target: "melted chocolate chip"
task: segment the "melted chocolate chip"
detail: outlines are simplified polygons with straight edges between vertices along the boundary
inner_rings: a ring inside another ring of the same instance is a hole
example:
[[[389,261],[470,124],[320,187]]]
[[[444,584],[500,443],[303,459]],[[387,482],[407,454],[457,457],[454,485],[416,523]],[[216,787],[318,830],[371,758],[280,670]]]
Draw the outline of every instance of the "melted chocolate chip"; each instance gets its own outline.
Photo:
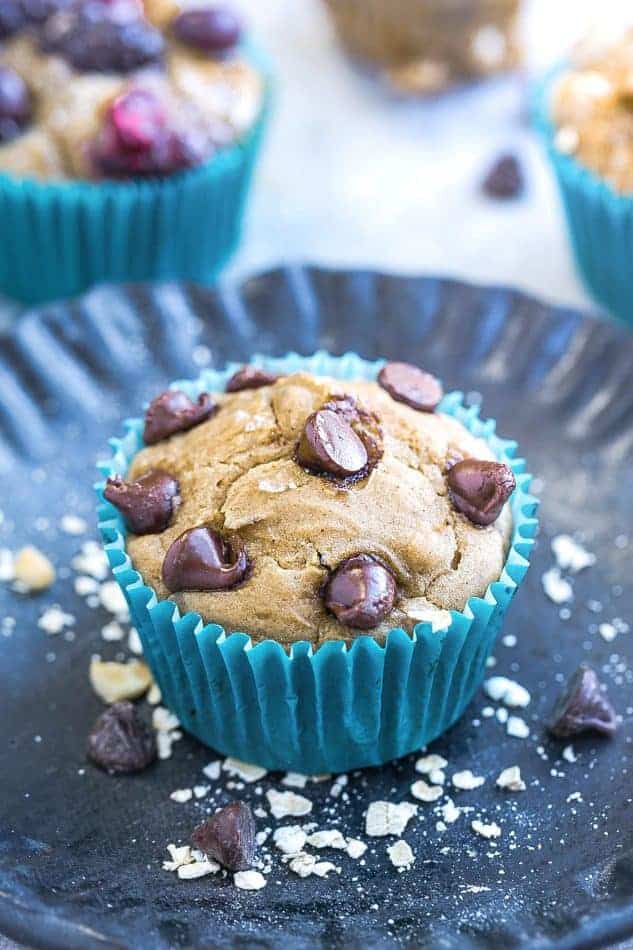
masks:
[[[368,458],[367,464],[361,474],[366,475],[373,469],[383,456],[383,433],[379,418],[376,414],[366,409],[350,394],[333,395],[321,408],[331,410],[341,416],[352,428],[364,445]]]
[[[491,167],[482,184],[482,189],[487,196],[494,199],[507,200],[519,197],[524,188],[523,172],[519,161],[515,155],[507,154],[499,157]]]
[[[156,757],[156,746],[155,733],[145,723],[132,703],[127,701],[122,701],[114,704],[99,716],[89,737],[88,750],[88,757],[99,766],[112,774],[126,773],[140,771],[153,762]]]
[[[146,412],[144,433],[143,437],[146,444],[154,444],[178,432],[186,431],[204,421],[216,412],[218,407],[209,394],[205,393],[201,394],[195,403],[180,390],[169,390],[162,393],[151,402]]]
[[[309,416],[305,424],[297,450],[296,457],[299,464],[314,472],[329,474],[344,478],[356,475],[364,470],[368,462],[368,453],[363,443],[352,427],[341,414],[331,409],[321,409]]]
[[[454,507],[472,522],[481,526],[490,525],[497,519],[504,505],[516,487],[516,483],[513,472],[506,464],[491,461],[472,459],[466,459],[453,465],[448,472],[447,479],[450,499]]]
[[[224,53],[236,46],[240,39],[242,28],[240,20],[232,10],[223,6],[198,7],[184,11],[175,18],[172,27],[174,35],[182,42],[204,52],[212,54],[219,54]]]
[[[246,552],[240,541],[232,545],[217,532],[205,526],[199,526],[188,530],[175,539],[168,550],[163,563],[162,572],[163,581],[171,592],[191,590],[224,590],[234,587],[246,578],[249,566]]]
[[[252,811],[248,804],[234,802],[223,808],[202,824],[195,828],[191,836],[192,845],[229,870],[234,871],[246,870],[252,866],[256,847],[256,827]]]
[[[151,470],[134,482],[126,482],[119,475],[108,479],[104,493],[104,497],[119,509],[123,515],[128,529],[136,534],[160,533],[169,525],[179,494],[179,484],[172,476],[162,470]]]
[[[270,385],[276,382],[279,376],[268,373],[259,368],[247,365],[236,371],[226,384],[226,392],[235,392],[248,389],[255,389]]]
[[[595,671],[586,664],[582,664],[569,680],[565,690],[556,703],[548,729],[551,734],[558,738],[567,738],[585,733],[596,733],[609,737],[616,733],[616,713],[601,685]]]
[[[341,623],[354,628],[365,629],[376,628],[392,609],[396,594],[396,585],[394,577],[390,570],[370,554],[359,554],[343,561],[333,573],[324,587],[323,594],[326,607],[334,614]]]
[[[378,376],[378,384],[389,393],[394,400],[401,402],[418,411],[433,412],[443,397],[443,389],[439,380],[432,375],[411,364],[399,362],[390,362],[383,367]]]

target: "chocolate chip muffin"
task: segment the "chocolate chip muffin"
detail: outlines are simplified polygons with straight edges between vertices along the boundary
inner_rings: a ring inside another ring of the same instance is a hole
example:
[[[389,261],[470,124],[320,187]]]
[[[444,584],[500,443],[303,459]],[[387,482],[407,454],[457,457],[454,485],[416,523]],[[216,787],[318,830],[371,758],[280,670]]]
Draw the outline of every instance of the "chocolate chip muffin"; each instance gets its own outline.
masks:
[[[224,6],[190,6],[151,0],[144,7],[136,0],[0,0],[0,170],[16,176],[48,180],[69,179],[110,179],[164,176],[203,164],[220,149],[239,140],[254,123],[262,107],[263,85],[259,71],[251,64],[240,46],[241,26],[236,16]]]
[[[617,191],[628,194],[633,193],[633,29],[613,44],[598,48],[585,44],[579,48],[572,64],[557,79],[551,92],[551,115],[557,130],[554,145],[562,153],[573,156],[583,165],[598,175]]]
[[[246,631],[255,642],[270,637],[284,644],[307,640],[316,646],[328,640],[350,641],[363,632],[381,641],[394,626],[410,631],[422,620],[441,630],[451,624],[450,610],[462,610],[470,597],[481,596],[502,573],[510,542],[513,519],[507,502],[516,484],[510,467],[496,460],[485,442],[472,436],[460,422],[438,410],[443,390],[435,377],[409,364],[387,363],[375,382],[338,380],[301,373],[279,378],[247,366],[231,377],[224,393],[204,393],[194,402],[177,389],[160,394],[150,405],[145,418],[144,443],[124,477],[110,477],[103,494],[123,514],[129,533],[126,546],[134,566],[160,598],[171,598],[183,612],[192,611],[230,631]]]
[[[325,0],[341,39],[351,54],[379,67],[393,86],[406,93],[429,94],[440,92],[453,84],[470,78],[491,75],[515,66],[518,60],[516,31],[519,0],[392,0]]]

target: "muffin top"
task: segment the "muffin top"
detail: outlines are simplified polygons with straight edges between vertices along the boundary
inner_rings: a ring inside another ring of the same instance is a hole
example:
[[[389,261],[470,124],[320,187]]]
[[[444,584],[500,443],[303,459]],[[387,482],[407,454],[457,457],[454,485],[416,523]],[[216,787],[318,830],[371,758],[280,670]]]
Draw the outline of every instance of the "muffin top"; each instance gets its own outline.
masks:
[[[145,421],[145,447],[135,457],[127,476],[109,479],[104,495],[122,512],[130,532],[126,546],[135,567],[161,598],[171,597],[183,612],[192,611],[230,631],[246,631],[255,641],[269,637],[287,643],[306,639],[316,645],[333,638],[349,641],[362,632],[381,640],[396,625],[409,631],[421,620],[440,628],[450,623],[450,609],[461,610],[471,596],[480,595],[502,574],[513,521],[507,501],[515,485],[512,471],[495,459],[486,443],[472,436],[457,420],[434,410],[443,393],[435,378],[405,364],[386,364],[377,382],[344,382],[302,373],[276,379],[249,366],[236,374],[223,394],[203,394],[195,404],[179,391],[164,392],[151,403]]]
[[[571,67],[558,78],[553,89],[551,104],[553,120],[557,128],[555,143],[559,151],[574,155],[580,162],[603,178],[617,191],[629,193],[633,191],[633,29],[616,43],[594,48],[586,45],[578,50]]]
[[[261,108],[263,89],[262,77],[240,51],[241,23],[228,7],[183,5],[172,0],[61,0],[0,0],[0,170],[19,176],[47,179],[112,179],[166,175],[204,163],[217,149],[237,141],[252,125]]]

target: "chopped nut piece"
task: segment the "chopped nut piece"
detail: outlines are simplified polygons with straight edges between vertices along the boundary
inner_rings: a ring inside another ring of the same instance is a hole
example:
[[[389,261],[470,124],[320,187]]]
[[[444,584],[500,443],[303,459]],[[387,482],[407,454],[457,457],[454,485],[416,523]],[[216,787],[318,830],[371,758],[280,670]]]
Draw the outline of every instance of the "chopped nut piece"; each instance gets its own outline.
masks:
[[[149,668],[143,663],[137,660],[132,660],[126,663],[105,662],[93,657],[90,666],[89,675],[91,684],[96,694],[107,704],[111,704],[121,700],[129,700],[137,698],[146,693],[153,682]]]

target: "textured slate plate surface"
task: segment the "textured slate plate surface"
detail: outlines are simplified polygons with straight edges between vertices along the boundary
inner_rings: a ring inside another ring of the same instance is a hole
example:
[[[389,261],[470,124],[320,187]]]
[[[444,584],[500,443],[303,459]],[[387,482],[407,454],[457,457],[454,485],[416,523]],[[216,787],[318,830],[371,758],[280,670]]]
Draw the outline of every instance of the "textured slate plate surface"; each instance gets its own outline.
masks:
[[[376,840],[364,868],[344,858],[342,877],[301,880],[278,865],[262,893],[243,893],[216,879],[182,882],[159,868],[166,843],[187,838],[198,811],[169,802],[169,791],[198,782],[211,753],[187,737],[175,747],[173,759],[135,777],[112,779],[84,765],[85,733],[100,709],[86,676],[90,654],[115,655],[117,644],[103,644],[98,634],[108,615],[86,607],[63,578],[42,597],[23,598],[0,584],[0,618],[16,617],[16,631],[0,638],[0,932],[41,947],[298,946],[446,945],[587,947],[633,935],[633,633],[606,644],[591,625],[617,616],[632,620],[631,551],[623,536],[633,535],[631,464],[633,460],[633,337],[614,327],[543,305],[512,291],[468,287],[448,281],[296,269],[274,272],[217,292],[184,288],[98,290],[80,302],[28,315],[0,342],[0,547],[32,541],[66,566],[82,540],[59,532],[59,517],[71,511],[92,519],[93,461],[118,423],[173,378],[197,373],[196,363],[247,359],[251,353],[354,349],[364,357],[410,358],[442,376],[447,386],[483,394],[485,414],[498,417],[500,434],[516,437],[542,483],[542,534],[531,575],[520,592],[504,632],[518,636],[517,647],[497,646],[497,671],[517,679],[531,690],[530,740],[511,739],[495,719],[480,720],[484,696],[480,693],[462,721],[433,748],[450,760],[450,771],[469,767],[488,778],[485,786],[456,800],[475,809],[441,833],[431,805],[405,834],[418,856],[414,869],[399,876],[385,857],[386,839]],[[601,672],[625,721],[616,741],[585,740],[575,743],[578,762],[561,760],[561,747],[543,737],[543,725],[563,677],[587,657]],[[554,534],[581,528],[599,563],[576,578],[571,618],[563,621],[541,590],[541,573],[552,564],[548,541]],[[363,835],[362,813],[370,800],[405,798],[414,776],[412,759],[350,778],[349,801],[337,804],[336,815],[346,833]],[[76,641],[47,637],[35,624],[44,606],[57,601],[76,616]],[[500,768],[519,763],[529,786],[523,795],[505,795],[493,787]],[[331,824],[328,783],[308,786],[320,827]],[[498,844],[470,832],[472,817],[498,821],[504,832]],[[598,616],[586,607],[591,599],[604,604]],[[244,797],[260,802],[251,785]]]

